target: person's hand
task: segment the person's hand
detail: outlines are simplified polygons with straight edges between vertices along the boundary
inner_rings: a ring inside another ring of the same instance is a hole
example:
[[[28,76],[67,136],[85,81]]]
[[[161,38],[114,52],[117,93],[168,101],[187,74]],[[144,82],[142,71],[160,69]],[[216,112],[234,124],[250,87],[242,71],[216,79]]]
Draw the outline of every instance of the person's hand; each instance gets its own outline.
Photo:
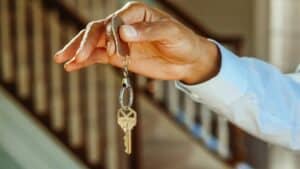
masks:
[[[217,47],[211,42],[195,33],[183,25],[167,14],[154,8],[149,7],[144,4],[136,2],[132,2],[127,4],[121,9],[115,13],[121,17],[125,24],[120,27],[119,32],[122,40],[129,43],[130,51],[130,59],[129,70],[136,73],[152,78],[166,80],[180,80],[186,83],[191,84],[201,82],[209,79],[217,74],[219,70],[220,58]],[[55,60],[58,63],[68,62],[64,65],[67,71],[74,71],[96,63],[110,64],[118,67],[122,67],[122,59],[115,54],[115,47],[112,39],[107,36],[106,26],[110,22],[111,16],[103,20],[94,21],[88,24],[85,30],[78,33],[63,49],[56,53]]]

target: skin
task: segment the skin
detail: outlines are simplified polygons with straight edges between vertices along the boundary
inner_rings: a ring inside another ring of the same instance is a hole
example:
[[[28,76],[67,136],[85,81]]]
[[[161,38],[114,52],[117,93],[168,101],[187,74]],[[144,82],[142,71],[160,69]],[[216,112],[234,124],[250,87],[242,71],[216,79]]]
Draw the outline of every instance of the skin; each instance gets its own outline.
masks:
[[[121,39],[129,44],[130,50],[130,59],[129,70],[141,75],[156,79],[165,80],[179,80],[187,84],[196,84],[208,80],[216,75],[220,68],[220,58],[218,50],[215,44],[196,34],[191,30],[180,23],[169,15],[157,9],[148,6],[142,3],[134,2],[130,2],[114,13],[121,17],[125,24],[120,27],[119,32]],[[106,17],[108,18],[91,22],[87,25],[85,29],[80,32],[62,49],[56,53],[54,58],[57,63],[65,63],[64,67],[66,71],[71,72],[97,63],[106,64],[110,64],[117,67],[122,67],[122,59],[115,54],[115,47],[107,27],[110,22],[111,16]]]

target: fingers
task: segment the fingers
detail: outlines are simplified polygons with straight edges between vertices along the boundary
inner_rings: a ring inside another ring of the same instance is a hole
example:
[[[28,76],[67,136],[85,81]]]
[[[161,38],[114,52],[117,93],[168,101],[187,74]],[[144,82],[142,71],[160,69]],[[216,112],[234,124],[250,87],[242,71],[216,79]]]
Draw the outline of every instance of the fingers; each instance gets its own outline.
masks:
[[[92,54],[93,50],[97,47],[98,44],[100,39],[101,39],[101,35],[105,34],[105,26],[103,21],[99,21],[95,22],[91,22],[87,25],[86,30],[82,39],[80,46],[75,55],[75,59],[74,62],[79,62],[77,63],[83,62],[88,59],[88,57]]]
[[[114,13],[115,14],[121,17],[125,24],[131,24],[146,21],[144,22],[149,22],[154,21],[160,18],[161,18],[162,13],[159,13],[161,12],[155,10],[140,2],[136,2],[132,1],[127,3],[119,10]]]
[[[105,50],[106,49],[100,48],[96,48],[91,54],[88,59],[82,62],[78,63],[77,63],[73,61],[75,58],[74,59],[69,61],[69,62],[65,64],[65,70],[69,72],[75,71],[88,66],[92,65],[96,63],[101,63],[105,64],[108,63],[108,56]]]
[[[124,25],[120,27],[120,35],[122,39],[123,40],[127,42],[136,42],[151,41],[155,41],[170,42],[176,38],[180,35],[181,29],[177,24],[167,20],[163,21],[159,21],[150,23],[146,22],[143,22],[130,25]]]
[[[85,32],[85,30],[82,30],[62,49],[55,54],[54,58],[55,62],[60,63],[62,63],[72,58],[75,54],[80,45],[80,43],[82,39]]]

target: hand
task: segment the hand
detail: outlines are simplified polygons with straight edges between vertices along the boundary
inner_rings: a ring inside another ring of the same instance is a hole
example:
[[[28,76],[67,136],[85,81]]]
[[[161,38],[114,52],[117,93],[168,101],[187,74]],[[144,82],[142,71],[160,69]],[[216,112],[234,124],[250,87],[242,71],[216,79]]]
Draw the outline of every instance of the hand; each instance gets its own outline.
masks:
[[[148,7],[144,4],[136,2],[132,2],[126,4],[123,8],[116,12],[122,19],[125,24],[120,27],[119,32],[121,39],[129,44],[130,52],[130,59],[129,70],[136,73],[152,78],[166,80],[180,80],[189,84],[198,83],[209,79],[217,74],[219,70],[220,60],[217,47],[211,42],[195,33],[183,25],[167,14],[157,9]],[[110,23],[111,15],[105,19],[92,22],[87,25],[86,29],[78,33],[63,49],[56,53],[55,60],[58,63],[63,63],[67,61],[64,68],[68,71],[74,71],[96,63],[109,64],[119,67],[122,67],[122,59],[115,54],[115,47],[112,39],[107,36],[106,26]]]

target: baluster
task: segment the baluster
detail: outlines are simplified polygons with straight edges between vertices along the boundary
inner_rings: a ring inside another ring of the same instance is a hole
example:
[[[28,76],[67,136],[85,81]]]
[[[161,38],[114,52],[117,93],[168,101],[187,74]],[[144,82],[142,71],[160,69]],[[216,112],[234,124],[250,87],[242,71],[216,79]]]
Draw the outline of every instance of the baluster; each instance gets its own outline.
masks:
[[[190,129],[192,129],[192,128],[194,124],[195,111],[196,105],[195,107],[195,102],[189,97],[191,96],[187,96],[185,93],[184,98],[185,105],[184,109],[185,117],[185,122],[186,126]]]
[[[16,1],[16,14],[17,44],[17,87],[19,95],[23,98],[27,98],[29,96],[30,92],[29,73],[28,61],[27,54],[26,31],[26,4],[25,0],[20,0]]]
[[[41,2],[40,0],[35,0],[32,2],[33,22],[33,36],[34,40],[33,44],[34,52],[33,50],[34,60],[34,79],[35,81],[34,86],[35,84],[34,90],[35,88],[34,95],[34,105],[37,112],[41,114],[41,113],[45,113],[47,105],[46,98],[46,91],[45,87],[46,85],[45,80],[45,76],[44,51],[43,47],[44,42],[43,33],[43,16]]]
[[[175,81],[168,81],[163,83],[167,83],[165,89],[163,90],[167,90],[168,98],[168,100],[166,100],[168,108],[168,109],[172,114],[175,118],[178,115],[179,111],[179,92],[176,88],[174,82]]]
[[[200,138],[202,137],[202,133],[201,118],[201,109],[202,105],[199,103],[195,103],[195,109],[194,122],[193,126],[192,131],[195,136],[195,137]]]
[[[208,106],[202,105],[201,108],[201,116],[202,114],[201,119],[202,119],[203,129],[202,133],[203,139],[206,144],[209,144],[209,142],[212,138],[212,112],[206,107]]]
[[[106,84],[105,90],[106,98],[105,106],[106,104],[106,124],[107,124],[106,128],[108,129],[106,137],[107,141],[105,142],[107,143],[106,150],[107,148],[106,155],[106,160],[107,168],[110,169],[117,169],[119,168],[118,147],[118,139],[120,139],[116,136],[118,135],[117,131],[116,118],[116,111],[117,111],[116,107],[118,106],[116,103],[116,98],[118,98],[118,94],[116,91],[115,75],[113,71],[109,66],[105,66],[105,71],[104,75]]]
[[[218,148],[218,152],[220,155],[222,157],[226,159],[229,157],[229,133],[228,124],[227,120],[223,117],[222,116],[218,116],[218,129],[217,133],[219,142]]]
[[[246,139],[246,134],[241,129],[237,127],[232,124],[229,124],[230,136],[230,151],[232,159],[231,160],[232,162],[236,162],[245,161],[247,158]]]
[[[64,124],[64,111],[63,99],[62,78],[62,66],[57,64],[52,61],[51,64],[51,99],[52,99],[50,103],[51,105],[51,123],[55,130],[60,131],[65,127]],[[59,50],[60,46],[60,37],[61,39],[60,32],[60,27],[58,13],[53,11],[49,11],[48,17],[49,15],[50,36],[51,56],[52,56]]]
[[[177,112],[174,113],[176,113],[175,116],[180,123],[185,123],[186,117],[186,115],[184,111],[185,109],[185,93],[181,91],[178,92],[178,97],[177,95],[178,99],[177,105],[178,109]]]
[[[72,72],[70,73],[69,74],[69,125],[71,125],[67,128],[69,129],[70,142],[73,147],[78,148],[83,145],[83,136],[82,134],[83,126],[82,122],[83,120],[81,116],[81,101],[80,96],[82,93],[80,87],[80,76],[79,72]],[[69,39],[71,39],[75,34],[75,30],[69,24],[67,27],[67,34]]]
[[[164,81],[156,80],[153,81],[154,91],[154,99],[156,99],[158,101],[163,101],[164,97],[163,89]]]
[[[106,90],[105,71],[105,66],[98,66],[97,73],[97,88],[98,86],[97,93],[98,116],[98,120],[99,126],[98,124],[99,143],[100,161],[103,165],[104,164],[106,156],[106,142],[107,132],[111,132],[107,130],[106,129],[107,124],[106,119],[107,119],[106,100],[106,94],[107,90]]]
[[[210,140],[208,145],[212,150],[217,152],[218,150],[219,145],[218,130],[219,125],[218,120],[218,115],[214,112],[211,111],[211,117],[212,121],[211,119],[212,123],[211,121],[212,131],[212,136]]]
[[[0,3],[1,23],[1,53],[2,63],[1,68],[2,66],[2,72],[3,80],[6,82],[11,83],[13,80],[13,70],[12,55],[11,36],[11,23],[9,3],[9,0],[1,0]]]
[[[162,92],[161,92],[163,96],[163,100],[162,98],[163,102],[163,105],[168,108],[169,102],[170,104],[169,92],[169,88],[168,88],[169,86],[168,81],[164,81],[161,83],[162,87]]]
[[[98,109],[99,99],[97,96],[98,91],[97,82],[97,77],[102,75],[97,74],[97,68],[96,66],[92,66],[87,69],[87,83],[88,87],[87,88],[88,92],[87,103],[87,131],[88,129],[87,138],[87,150],[89,160],[92,164],[96,164],[99,163],[100,156],[99,133],[99,113]]]
[[[138,86],[139,88],[144,89],[146,87],[147,83],[147,78],[143,76],[137,76],[137,80]]]

